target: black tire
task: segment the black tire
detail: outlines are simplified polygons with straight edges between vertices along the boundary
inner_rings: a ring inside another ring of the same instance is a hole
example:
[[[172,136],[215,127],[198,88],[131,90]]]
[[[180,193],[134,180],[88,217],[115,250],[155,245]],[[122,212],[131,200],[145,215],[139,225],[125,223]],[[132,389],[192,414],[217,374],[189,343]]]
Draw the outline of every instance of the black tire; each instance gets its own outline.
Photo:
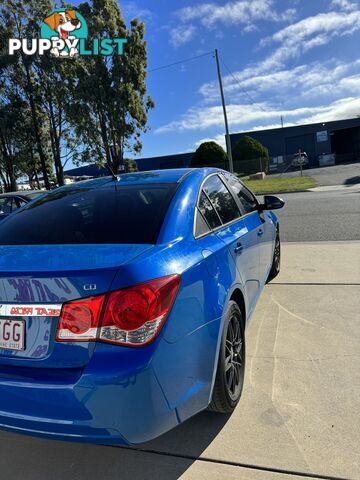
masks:
[[[208,408],[211,411],[221,413],[232,413],[240,399],[243,387],[245,368],[245,346],[244,323],[242,314],[236,302],[230,300],[225,319],[221,341],[216,377],[211,402]]]
[[[269,282],[276,277],[280,273],[281,257],[281,244],[279,232],[277,230],[277,234],[276,236],[274,253],[272,265],[267,281],[268,282]]]

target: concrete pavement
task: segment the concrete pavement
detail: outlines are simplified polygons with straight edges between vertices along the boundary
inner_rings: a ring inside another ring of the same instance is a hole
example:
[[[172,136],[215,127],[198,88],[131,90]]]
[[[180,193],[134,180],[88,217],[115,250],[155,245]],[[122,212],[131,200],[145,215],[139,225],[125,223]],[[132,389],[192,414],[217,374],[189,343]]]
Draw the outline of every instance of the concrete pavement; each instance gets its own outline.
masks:
[[[229,461],[295,472],[357,479],[360,475],[360,421],[357,414],[360,410],[360,317],[360,243],[297,244],[284,245],[283,272],[273,283],[266,287],[247,332],[247,378],[243,397],[238,408],[200,454],[201,458],[214,459],[220,462]],[[206,445],[206,440],[210,435],[212,416],[206,412],[152,443],[150,448],[160,451],[188,455],[197,447]],[[350,260],[353,270],[350,283],[341,268]],[[338,255],[339,250],[345,254]]]
[[[314,284],[318,283],[327,285],[331,284],[338,285],[360,285],[360,242],[353,241],[345,242],[318,242],[288,243],[283,245],[282,254],[282,266],[280,275],[272,281],[271,285],[282,284]]]
[[[72,444],[37,439],[0,432],[0,471],[5,478],[30,480],[47,479],[57,480],[64,479],[88,480],[97,479],[175,479],[283,480],[311,478],[337,478],[360,479],[360,294],[360,242],[326,242],[301,244],[283,244],[283,270],[279,277],[266,287],[247,331],[247,370],[243,397],[232,417],[204,412],[165,435],[136,449]]]

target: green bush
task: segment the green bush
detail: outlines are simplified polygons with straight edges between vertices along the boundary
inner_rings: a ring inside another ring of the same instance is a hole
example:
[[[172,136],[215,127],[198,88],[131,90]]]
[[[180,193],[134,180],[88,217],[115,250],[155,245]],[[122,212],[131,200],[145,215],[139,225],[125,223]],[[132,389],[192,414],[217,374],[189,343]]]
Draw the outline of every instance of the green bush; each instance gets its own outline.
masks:
[[[191,165],[195,167],[215,166],[223,168],[226,166],[228,158],[227,154],[222,147],[215,142],[209,141],[201,144],[193,155]]]
[[[138,172],[138,166],[135,160],[131,159],[124,159],[125,166],[126,170],[127,173]]]
[[[243,135],[233,150],[233,156],[234,164],[237,168],[235,169],[245,174],[257,173],[260,169],[260,165],[262,165],[262,171],[267,172],[268,170],[268,164],[269,156],[267,148],[263,146],[260,142],[249,136]]]

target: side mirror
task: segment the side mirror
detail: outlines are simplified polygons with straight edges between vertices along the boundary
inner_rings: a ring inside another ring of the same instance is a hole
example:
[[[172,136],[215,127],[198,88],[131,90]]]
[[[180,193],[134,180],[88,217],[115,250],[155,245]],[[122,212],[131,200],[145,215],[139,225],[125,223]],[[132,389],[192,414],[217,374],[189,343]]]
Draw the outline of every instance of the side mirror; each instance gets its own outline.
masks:
[[[275,196],[271,196],[267,195],[269,196],[264,196],[264,203],[260,205],[260,209],[263,210],[275,210],[280,209],[284,207],[285,203],[281,198]]]

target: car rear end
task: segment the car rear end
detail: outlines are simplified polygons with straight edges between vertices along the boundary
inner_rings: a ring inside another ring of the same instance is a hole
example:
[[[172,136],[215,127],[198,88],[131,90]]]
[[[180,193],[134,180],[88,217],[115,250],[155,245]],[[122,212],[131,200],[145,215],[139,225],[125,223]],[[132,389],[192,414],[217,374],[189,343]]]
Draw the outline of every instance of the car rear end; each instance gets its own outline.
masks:
[[[108,443],[139,443],[157,435],[177,424],[176,415],[167,402],[152,367],[151,360],[160,340],[158,336],[176,298],[180,283],[179,275],[157,275],[155,267],[150,278],[139,281],[126,267],[143,255],[148,255],[153,249],[166,212],[177,186],[173,184],[120,185],[109,180],[98,182],[87,182],[58,190],[36,201],[4,221],[0,229],[0,427],[14,431],[63,439]]]

